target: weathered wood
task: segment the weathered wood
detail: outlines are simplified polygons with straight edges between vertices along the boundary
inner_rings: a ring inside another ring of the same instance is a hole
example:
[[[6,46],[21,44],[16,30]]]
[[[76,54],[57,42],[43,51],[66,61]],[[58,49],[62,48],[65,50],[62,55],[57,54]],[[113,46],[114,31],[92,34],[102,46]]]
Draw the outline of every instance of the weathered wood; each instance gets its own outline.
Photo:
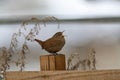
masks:
[[[57,54],[59,55],[44,55],[40,56],[40,61],[41,71],[55,70],[66,70],[66,66],[65,63],[66,65],[65,60],[65,55],[61,54]]]
[[[49,70],[49,65],[48,62],[49,64],[48,60],[49,62],[48,56],[43,56],[45,57],[40,56],[40,62],[41,70]]]
[[[21,72],[7,72],[7,80],[119,80],[120,78],[120,70],[98,70],[94,71],[40,71],[42,72],[35,71],[31,72],[33,71]]]

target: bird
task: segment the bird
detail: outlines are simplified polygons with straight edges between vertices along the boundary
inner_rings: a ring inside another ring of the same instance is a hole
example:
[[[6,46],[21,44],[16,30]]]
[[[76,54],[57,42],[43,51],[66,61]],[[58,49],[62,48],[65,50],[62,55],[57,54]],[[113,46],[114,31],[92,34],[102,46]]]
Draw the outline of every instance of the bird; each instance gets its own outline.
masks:
[[[44,41],[37,39],[34,40],[41,45],[42,49],[43,49],[52,54],[53,55],[57,55],[58,53],[56,52],[58,52],[62,49],[65,44],[65,39],[63,33],[65,31],[59,32],[56,33],[50,38]]]

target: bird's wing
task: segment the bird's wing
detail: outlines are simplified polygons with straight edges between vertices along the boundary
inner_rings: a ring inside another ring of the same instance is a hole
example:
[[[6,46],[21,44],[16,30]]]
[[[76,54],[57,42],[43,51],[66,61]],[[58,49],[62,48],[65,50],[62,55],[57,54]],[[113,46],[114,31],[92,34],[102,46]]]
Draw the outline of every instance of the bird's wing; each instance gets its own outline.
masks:
[[[64,46],[64,42],[60,40],[56,39],[53,40],[55,41],[50,41],[45,43],[44,46],[45,44],[45,49],[51,51],[57,51],[62,50],[60,49]]]
[[[53,40],[55,41],[50,41],[44,44],[48,47],[55,47],[61,45],[62,41],[60,40]]]

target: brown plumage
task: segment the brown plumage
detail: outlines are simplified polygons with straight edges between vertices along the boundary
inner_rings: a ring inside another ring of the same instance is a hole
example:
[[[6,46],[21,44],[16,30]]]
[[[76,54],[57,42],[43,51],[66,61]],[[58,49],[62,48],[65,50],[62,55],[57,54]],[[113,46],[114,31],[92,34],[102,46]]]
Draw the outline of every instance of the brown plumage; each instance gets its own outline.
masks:
[[[63,35],[63,32],[57,32],[57,33],[52,36],[52,37],[45,41],[43,41],[36,39],[34,40],[37,42],[41,45],[42,49],[44,49],[48,52],[53,54],[54,55],[58,54],[56,53],[58,52],[62,49],[65,44],[65,39]]]

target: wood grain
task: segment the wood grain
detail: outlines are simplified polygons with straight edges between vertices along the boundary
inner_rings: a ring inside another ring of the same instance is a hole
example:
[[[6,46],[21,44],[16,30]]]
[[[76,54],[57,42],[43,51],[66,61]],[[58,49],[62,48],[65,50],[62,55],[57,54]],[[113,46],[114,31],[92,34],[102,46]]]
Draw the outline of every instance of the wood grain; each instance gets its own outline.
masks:
[[[120,70],[98,70],[94,71],[40,71],[42,72],[37,71],[33,71],[19,72],[7,72],[6,76],[7,78],[7,80],[120,80]]]
[[[41,70],[49,70],[49,66],[48,62],[49,64],[49,60],[48,56],[43,56],[45,57],[40,57],[40,63],[45,63],[40,65],[41,66]]]
[[[57,54],[59,55],[44,55],[40,56],[40,61],[41,71],[48,71],[53,70],[51,71],[56,70],[66,70],[66,66],[65,63],[66,65],[65,59],[65,55],[61,54]]]
[[[50,58],[49,56],[50,66],[50,70],[55,70],[56,69],[55,64],[55,56],[51,56]]]

